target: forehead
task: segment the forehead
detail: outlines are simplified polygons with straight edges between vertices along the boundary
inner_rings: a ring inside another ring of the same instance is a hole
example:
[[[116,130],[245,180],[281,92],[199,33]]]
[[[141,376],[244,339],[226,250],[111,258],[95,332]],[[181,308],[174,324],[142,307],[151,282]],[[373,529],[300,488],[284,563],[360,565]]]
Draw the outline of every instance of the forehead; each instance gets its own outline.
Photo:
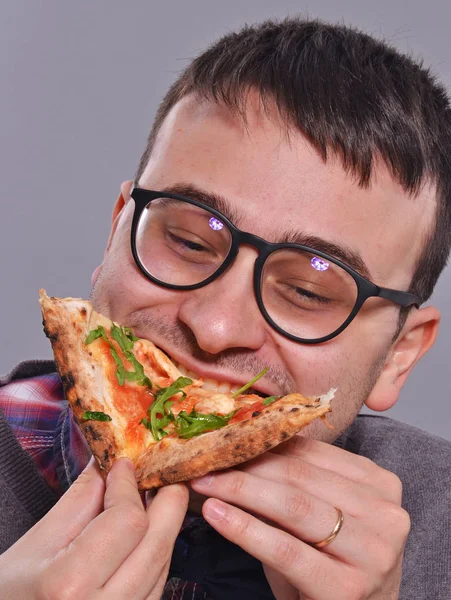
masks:
[[[332,154],[325,162],[301,132],[287,129],[275,109],[263,110],[257,96],[251,96],[247,104],[246,120],[232,114],[223,106],[186,97],[171,110],[159,132],[148,164],[139,182],[142,187],[157,189],[187,184],[223,197],[240,220],[239,227],[272,241],[288,232],[300,232],[307,236],[315,236],[337,245],[345,246],[362,256],[375,282],[385,286],[403,288],[408,286],[426,234],[430,229],[435,208],[434,189],[426,186],[417,197],[410,197],[391,176],[382,161],[377,161],[370,186],[362,190],[353,175],[345,171],[339,159]]]

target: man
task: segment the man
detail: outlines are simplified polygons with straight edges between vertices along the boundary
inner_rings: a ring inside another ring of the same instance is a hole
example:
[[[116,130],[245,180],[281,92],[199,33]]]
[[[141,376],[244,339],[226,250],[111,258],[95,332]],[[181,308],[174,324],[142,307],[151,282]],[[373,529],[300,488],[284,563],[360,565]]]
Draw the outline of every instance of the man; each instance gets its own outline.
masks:
[[[446,94],[424,69],[385,45],[351,29],[295,20],[247,28],[226,36],[194,61],[173,85],[161,105],[135,180],[124,183],[113,213],[113,224],[103,263],[94,273],[91,299],[96,309],[154,342],[188,370],[210,380],[211,386],[242,385],[267,365],[270,369],[260,390],[268,394],[301,393],[318,394],[336,386],[330,430],[316,421],[299,437],[238,468],[190,482],[191,511],[185,520],[189,492],[182,483],[162,489],[144,507],[136,488],[132,464],[124,459],[115,463],[105,485],[92,462],[52,509],[38,521],[55,501],[55,493],[69,487],[89,458],[61,395],[60,384],[48,364],[21,366],[2,388],[2,438],[2,480],[4,552],[0,559],[0,596],[7,598],[153,598],[401,599],[451,598],[450,443],[388,419],[357,415],[362,404],[381,412],[393,406],[409,373],[436,340],[440,316],[434,307],[418,308],[429,297],[449,255],[451,219],[450,176],[451,114]],[[30,426],[30,405],[23,400],[24,385],[36,396],[45,388],[47,417]],[[193,199],[211,227],[204,229],[192,208]],[[134,199],[138,193],[150,199],[140,213]],[[29,439],[42,440],[31,451]]]

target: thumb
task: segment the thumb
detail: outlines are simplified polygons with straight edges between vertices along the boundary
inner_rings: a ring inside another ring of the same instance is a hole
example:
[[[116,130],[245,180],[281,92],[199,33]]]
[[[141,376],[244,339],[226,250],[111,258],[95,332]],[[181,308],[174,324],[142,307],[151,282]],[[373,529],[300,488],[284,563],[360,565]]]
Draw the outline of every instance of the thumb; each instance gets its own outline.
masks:
[[[30,536],[34,536],[41,541],[42,557],[54,555],[63,548],[67,547],[103,509],[103,504],[105,488],[105,483],[95,460],[93,456],[85,469],[79,476],[75,482],[56,504],[29,532]]]

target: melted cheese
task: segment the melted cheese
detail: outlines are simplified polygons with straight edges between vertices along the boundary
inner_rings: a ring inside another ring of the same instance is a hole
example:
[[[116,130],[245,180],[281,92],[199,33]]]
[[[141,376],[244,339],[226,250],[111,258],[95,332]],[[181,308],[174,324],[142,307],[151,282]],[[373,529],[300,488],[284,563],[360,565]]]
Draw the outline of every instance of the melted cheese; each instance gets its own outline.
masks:
[[[210,414],[214,413],[220,415],[227,415],[235,409],[235,401],[232,397],[232,394],[226,394],[202,389],[198,388],[188,392],[188,396],[192,401],[194,408],[198,413],[205,414]]]

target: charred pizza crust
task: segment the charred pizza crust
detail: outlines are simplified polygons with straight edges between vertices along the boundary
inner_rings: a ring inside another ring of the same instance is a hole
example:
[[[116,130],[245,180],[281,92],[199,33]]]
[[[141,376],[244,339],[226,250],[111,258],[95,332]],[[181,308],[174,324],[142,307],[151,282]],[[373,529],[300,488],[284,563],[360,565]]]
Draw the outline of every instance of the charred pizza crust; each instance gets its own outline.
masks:
[[[165,438],[147,449],[136,463],[136,475],[143,488],[149,489],[202,476],[211,471],[228,468],[253,458],[287,440],[313,420],[330,412],[330,404],[321,405],[321,399],[307,400],[299,394],[295,393],[278,400],[260,412],[254,412],[250,419],[230,424],[218,430],[189,439],[175,438]]]
[[[85,411],[105,411],[102,375],[91,361],[83,342],[86,337],[93,311],[90,303],[80,299],[71,299],[65,302],[61,299],[48,297],[42,290],[40,301],[43,317],[44,332],[51,342],[57,368],[68,401],[72,409],[75,421],[81,429],[103,473],[108,473],[115,459],[127,455],[123,437],[113,422],[87,421],[81,418]]]
[[[222,428],[188,439],[173,437],[163,438],[160,442],[143,445],[140,453],[131,452],[126,443],[123,427],[115,420],[104,422],[83,420],[82,415],[85,411],[111,411],[104,385],[105,375],[91,357],[91,353],[84,343],[93,323],[111,327],[112,322],[94,311],[88,301],[70,298],[64,299],[48,297],[42,289],[40,301],[43,315],[44,331],[51,341],[59,374],[76,421],[84,434],[103,474],[107,474],[115,460],[126,455],[135,462],[138,487],[142,490],[199,477],[211,471],[228,468],[253,458],[287,440],[315,419],[331,411],[330,402],[320,398],[306,398],[296,393],[281,398],[259,412],[254,412],[249,419],[229,424]]]

